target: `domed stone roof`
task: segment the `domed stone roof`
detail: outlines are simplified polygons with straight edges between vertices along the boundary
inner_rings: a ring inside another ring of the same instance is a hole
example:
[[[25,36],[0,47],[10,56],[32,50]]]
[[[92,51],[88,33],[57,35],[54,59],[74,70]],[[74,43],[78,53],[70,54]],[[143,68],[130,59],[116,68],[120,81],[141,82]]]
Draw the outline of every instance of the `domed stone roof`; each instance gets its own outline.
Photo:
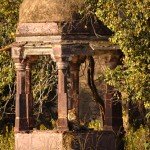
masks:
[[[78,10],[84,5],[84,0],[23,0],[22,4],[20,5],[19,18],[19,22],[22,23],[35,23],[44,22],[48,22],[59,21],[57,22],[66,21],[70,21],[74,20],[74,16],[76,15]]]

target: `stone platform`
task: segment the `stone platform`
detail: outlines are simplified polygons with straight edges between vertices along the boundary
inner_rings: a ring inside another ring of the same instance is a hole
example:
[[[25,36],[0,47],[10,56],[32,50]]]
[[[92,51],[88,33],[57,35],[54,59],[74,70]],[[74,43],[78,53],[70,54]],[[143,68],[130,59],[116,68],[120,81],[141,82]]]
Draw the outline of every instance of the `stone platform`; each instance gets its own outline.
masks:
[[[109,131],[83,131],[79,133],[77,132],[70,132],[72,131],[64,132],[52,131],[48,131],[44,130],[46,131],[34,131],[30,133],[15,133],[15,150],[115,150],[115,136],[113,132]]]

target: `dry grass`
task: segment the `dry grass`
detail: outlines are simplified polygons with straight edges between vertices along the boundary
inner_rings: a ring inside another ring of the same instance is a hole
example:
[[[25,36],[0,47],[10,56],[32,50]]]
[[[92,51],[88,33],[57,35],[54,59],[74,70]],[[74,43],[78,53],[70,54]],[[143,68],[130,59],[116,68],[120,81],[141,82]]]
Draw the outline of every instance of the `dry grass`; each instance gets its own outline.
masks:
[[[81,9],[84,4],[84,0],[33,0],[35,1],[29,0],[24,0],[21,5],[20,7],[19,20],[20,23],[31,22],[35,23],[36,22],[43,22],[60,21],[69,21],[73,20],[74,15],[76,14],[79,9]]]

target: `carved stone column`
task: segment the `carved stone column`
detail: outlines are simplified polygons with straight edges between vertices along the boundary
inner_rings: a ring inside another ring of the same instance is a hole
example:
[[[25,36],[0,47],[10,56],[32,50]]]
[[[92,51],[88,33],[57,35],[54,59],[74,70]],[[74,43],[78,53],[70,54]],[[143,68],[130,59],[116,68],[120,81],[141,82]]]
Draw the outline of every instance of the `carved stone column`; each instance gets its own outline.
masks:
[[[31,81],[31,68],[29,60],[27,59],[25,54],[24,53],[24,43],[17,43],[13,45],[12,50],[12,57],[15,64],[16,72],[16,106],[15,111],[16,115],[15,122],[15,132],[23,131],[27,131],[32,129],[33,127],[33,116],[32,118],[33,113],[32,111],[33,109],[32,102],[31,87],[30,89]]]
[[[62,58],[58,59],[56,59],[58,70],[58,129],[63,131],[68,130],[68,119],[67,117],[68,113],[67,106],[68,102],[67,104],[68,99],[67,90],[67,74],[68,62],[64,59],[63,61]]]
[[[17,62],[16,64],[15,62],[16,71],[17,81],[16,79],[17,84],[16,91],[16,110],[15,127],[15,132],[28,130],[28,123],[26,113],[26,102],[27,104],[26,98],[25,81],[26,76],[26,72],[25,67],[26,69],[26,63],[24,62]]]
[[[70,61],[70,85],[71,83],[70,92],[70,98],[71,108],[69,109],[75,109],[75,114],[78,121],[79,119],[79,70],[80,64],[79,59],[78,57],[74,57],[72,61],[71,63]]]
[[[113,90],[112,92],[113,87],[112,89],[109,85],[106,84],[106,88],[105,101],[105,113],[104,126],[104,130],[112,130],[112,108],[113,94]]]
[[[114,97],[114,93],[118,92],[117,91],[115,88],[107,84],[105,84],[105,92],[104,96],[105,104],[105,115],[104,126],[104,130],[112,130],[116,132],[117,133],[120,128],[121,128],[123,124],[122,119],[122,109],[120,101]],[[121,55],[120,51],[114,51],[107,53],[105,57],[105,65],[110,68],[113,69],[120,63],[120,59]]]
[[[26,84],[25,88],[26,92],[25,90],[26,94],[26,110],[27,108],[26,112],[28,125],[29,130],[32,130],[34,126],[33,113],[33,97],[31,93],[31,65],[30,61],[27,61],[26,70],[26,82],[25,86]]]

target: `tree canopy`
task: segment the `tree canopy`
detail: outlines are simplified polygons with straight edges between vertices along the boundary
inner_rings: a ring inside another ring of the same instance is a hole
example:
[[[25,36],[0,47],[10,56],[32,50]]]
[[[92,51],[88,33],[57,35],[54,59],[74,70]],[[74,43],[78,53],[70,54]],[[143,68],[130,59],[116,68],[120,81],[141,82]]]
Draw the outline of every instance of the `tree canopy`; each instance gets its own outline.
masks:
[[[149,8],[150,10],[150,4],[149,0],[134,0],[130,1],[126,0],[119,0],[121,1],[113,0],[108,1],[106,0],[100,0],[97,4],[97,8],[96,13],[97,17],[109,28],[114,32],[114,35],[109,39],[114,43],[119,45],[122,52],[124,56],[122,60],[122,65],[119,66],[113,71],[108,70],[106,76],[106,80],[110,84],[118,88],[122,95],[122,98],[127,101],[132,100],[132,102],[138,103],[140,104],[144,102],[145,108],[150,109],[149,99],[150,95],[150,13]]]
[[[2,120],[7,122],[6,120],[9,118],[9,122],[12,123],[14,119],[10,116],[14,113],[14,101],[13,101],[15,90],[14,81],[15,83],[15,74],[12,59],[11,61],[10,53],[4,52],[0,52],[0,123],[2,123]],[[10,0],[4,1],[6,0],[1,0],[0,5],[0,48],[1,48],[13,42],[15,37],[14,35],[17,21],[18,19],[18,11],[19,5],[21,1],[19,0]]]

